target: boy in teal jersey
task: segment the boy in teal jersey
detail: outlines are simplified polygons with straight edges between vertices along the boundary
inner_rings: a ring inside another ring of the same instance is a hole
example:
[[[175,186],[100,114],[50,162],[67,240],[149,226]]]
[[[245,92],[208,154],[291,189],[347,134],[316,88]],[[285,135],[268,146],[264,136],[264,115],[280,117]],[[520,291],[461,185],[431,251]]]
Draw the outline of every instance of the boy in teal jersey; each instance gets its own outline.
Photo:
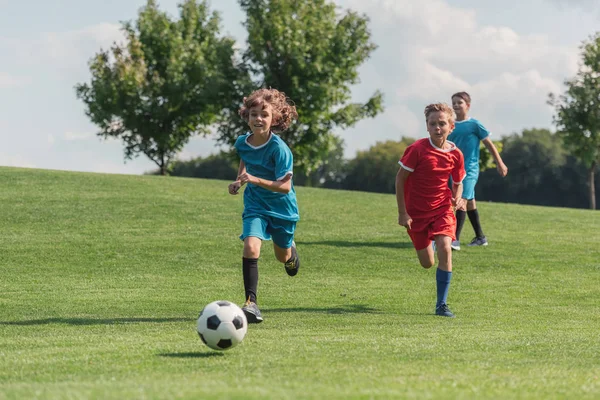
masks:
[[[503,177],[507,175],[508,170],[495,146],[490,138],[490,132],[477,120],[468,116],[472,97],[467,92],[457,92],[452,97],[452,105],[457,118],[455,122],[455,127],[448,139],[457,145],[464,155],[465,170],[467,174],[463,182],[463,190],[462,197],[466,200],[466,206],[461,207],[456,210],[457,225],[456,230],[456,239],[452,243],[452,249],[460,251],[460,235],[467,214],[477,236],[470,242],[469,246],[487,246],[488,242],[482,230],[476,205],[475,196],[475,188],[479,175],[480,141],[483,143],[494,159],[499,174]]]
[[[300,262],[294,241],[295,229],[299,216],[295,191],[292,183],[293,169],[293,158],[291,150],[276,133],[285,131],[298,116],[295,106],[290,104],[285,94],[275,89],[259,89],[243,99],[243,104],[239,111],[240,116],[249,124],[251,132],[241,136],[236,140],[235,147],[241,160],[237,180],[229,185],[229,193],[235,195],[239,193],[239,189],[245,184],[242,232],[240,239],[244,241],[243,260],[243,275],[246,302],[242,309],[250,323],[261,323],[263,318],[257,305],[258,263],[262,241],[272,239],[276,258],[283,263],[288,275],[295,276],[300,266]]]

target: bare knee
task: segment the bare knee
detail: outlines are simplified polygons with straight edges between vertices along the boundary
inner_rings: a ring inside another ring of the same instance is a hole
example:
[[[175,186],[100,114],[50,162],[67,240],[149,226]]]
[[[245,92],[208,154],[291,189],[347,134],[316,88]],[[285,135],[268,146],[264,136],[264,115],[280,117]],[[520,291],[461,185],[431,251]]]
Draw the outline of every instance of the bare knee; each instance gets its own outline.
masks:
[[[286,248],[288,249],[281,248],[274,244],[274,251],[276,258],[279,262],[284,263],[290,259],[292,255],[292,253],[291,248]]]
[[[259,258],[260,254],[261,246],[261,239],[250,237],[245,239],[244,244],[243,256],[246,258]]]
[[[427,269],[431,268],[434,264],[434,260],[420,260],[420,263],[423,268]]]

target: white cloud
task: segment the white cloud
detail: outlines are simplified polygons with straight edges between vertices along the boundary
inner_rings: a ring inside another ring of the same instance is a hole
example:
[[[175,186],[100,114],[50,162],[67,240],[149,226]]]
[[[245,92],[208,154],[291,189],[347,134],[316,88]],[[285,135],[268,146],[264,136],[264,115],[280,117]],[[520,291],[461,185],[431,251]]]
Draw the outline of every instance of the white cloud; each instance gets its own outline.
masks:
[[[101,49],[107,49],[115,42],[122,42],[124,37],[119,24],[107,23],[101,23],[81,29],[68,31],[40,33],[37,37],[30,39],[0,37],[0,50],[7,51],[22,65],[33,66],[44,63],[59,69],[69,71],[86,67],[89,59]]]
[[[55,143],[55,139],[54,135],[50,134],[47,135],[47,140],[49,144],[53,144]]]
[[[520,34],[506,26],[482,25],[475,10],[451,6],[447,0],[432,0],[425,2],[418,0],[337,0],[340,6],[367,14],[371,21],[372,39],[379,47],[373,54],[368,67],[361,70],[362,83],[359,90],[362,94],[365,87],[384,90],[387,111],[368,125],[382,127],[380,135],[396,139],[401,135],[422,136],[426,133],[421,113],[426,104],[437,101],[449,102],[451,93],[464,90],[469,91],[473,98],[473,115],[498,134],[507,134],[529,127],[551,127],[551,109],[546,104],[548,92],[561,92],[563,80],[577,70],[578,49],[552,43],[547,35],[539,34]],[[347,140],[347,156],[352,156],[361,144],[352,139],[360,135],[352,133]],[[361,123],[356,129],[364,130],[367,124]]]

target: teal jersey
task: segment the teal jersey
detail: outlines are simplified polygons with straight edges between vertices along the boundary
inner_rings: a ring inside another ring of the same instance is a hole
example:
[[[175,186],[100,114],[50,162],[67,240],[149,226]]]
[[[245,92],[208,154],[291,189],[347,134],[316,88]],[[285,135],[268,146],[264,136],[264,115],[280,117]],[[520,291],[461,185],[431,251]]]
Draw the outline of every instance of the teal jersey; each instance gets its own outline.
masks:
[[[278,136],[272,133],[265,144],[258,146],[254,146],[248,143],[248,138],[253,134],[249,133],[237,138],[235,147],[241,159],[245,164],[247,173],[256,177],[272,181],[281,180],[289,175],[293,175],[293,156],[291,151],[284,141]],[[286,194],[271,191],[256,185],[248,183],[244,193],[244,217],[256,215],[263,215],[290,221],[299,221],[299,215],[295,190],[292,183],[291,191]]]
[[[478,120],[471,118],[463,121],[456,121],[454,129],[447,139],[453,142],[460,149],[464,156],[465,169],[468,175],[478,175],[479,171],[480,147],[480,141],[488,137],[490,133]]]

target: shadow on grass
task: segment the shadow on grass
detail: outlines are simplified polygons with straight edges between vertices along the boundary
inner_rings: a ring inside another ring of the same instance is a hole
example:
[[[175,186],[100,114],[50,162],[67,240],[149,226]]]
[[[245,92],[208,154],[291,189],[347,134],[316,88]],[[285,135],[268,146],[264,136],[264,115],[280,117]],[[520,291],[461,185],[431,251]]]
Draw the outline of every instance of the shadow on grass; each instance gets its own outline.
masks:
[[[0,321],[0,325],[26,326],[35,325],[61,324],[76,325],[74,326],[85,325],[109,325],[124,324],[147,323],[183,322],[188,322],[193,321],[193,319],[187,318],[145,318],[121,318],[103,319],[81,318],[53,318],[18,321]]]
[[[338,314],[351,314],[355,313],[374,314],[382,314],[383,312],[377,309],[363,305],[346,305],[348,306],[328,307],[317,308],[311,307],[302,307],[280,308],[264,308],[264,312],[310,312],[315,313]]]
[[[412,249],[413,247],[412,243],[408,242],[371,242],[349,241],[297,241],[296,243],[300,246],[320,245],[336,247],[374,247],[381,248],[404,249]]]
[[[218,352],[193,352],[171,353],[161,353],[156,355],[162,357],[175,358],[203,358],[220,357],[224,355],[222,352]]]

